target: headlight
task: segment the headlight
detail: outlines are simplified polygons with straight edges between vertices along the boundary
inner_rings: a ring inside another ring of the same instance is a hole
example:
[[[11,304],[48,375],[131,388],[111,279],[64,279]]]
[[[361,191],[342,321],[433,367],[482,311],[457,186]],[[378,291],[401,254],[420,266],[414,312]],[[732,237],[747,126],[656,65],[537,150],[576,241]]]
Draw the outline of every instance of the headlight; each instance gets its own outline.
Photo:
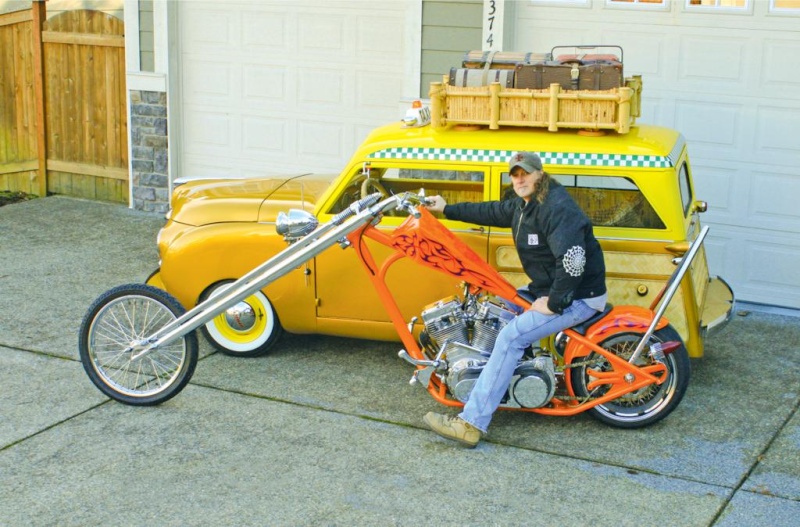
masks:
[[[276,222],[276,227],[277,233],[283,235],[285,240],[291,242],[296,240],[312,232],[317,227],[319,223],[316,217],[309,212],[297,209],[291,209],[288,213],[280,212],[277,217]]]

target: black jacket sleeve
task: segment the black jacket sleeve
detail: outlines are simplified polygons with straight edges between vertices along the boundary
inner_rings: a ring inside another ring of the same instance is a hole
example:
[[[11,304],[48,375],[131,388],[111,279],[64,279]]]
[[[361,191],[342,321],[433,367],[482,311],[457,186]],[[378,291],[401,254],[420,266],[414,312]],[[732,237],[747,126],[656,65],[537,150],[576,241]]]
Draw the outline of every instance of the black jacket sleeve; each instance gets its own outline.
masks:
[[[514,208],[519,206],[518,200],[507,200],[503,201],[479,202],[471,202],[448,205],[444,208],[444,214],[448,219],[487,226],[510,228],[514,214]]]

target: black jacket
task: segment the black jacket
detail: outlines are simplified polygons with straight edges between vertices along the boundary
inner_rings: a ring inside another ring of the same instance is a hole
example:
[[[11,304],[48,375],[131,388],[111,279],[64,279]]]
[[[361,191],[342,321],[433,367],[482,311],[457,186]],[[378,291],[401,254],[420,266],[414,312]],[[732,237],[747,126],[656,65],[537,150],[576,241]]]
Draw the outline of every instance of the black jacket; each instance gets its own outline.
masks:
[[[549,296],[548,308],[555,313],[560,313],[576,299],[598,297],[606,292],[604,259],[601,248],[593,233],[591,222],[571,197],[563,186],[554,180],[550,180],[550,187],[544,202],[540,204],[533,198],[527,203],[518,196],[502,201],[454,204],[445,206],[444,213],[447,218],[482,225],[507,228],[511,228],[524,271],[532,281],[528,287],[536,297]]]

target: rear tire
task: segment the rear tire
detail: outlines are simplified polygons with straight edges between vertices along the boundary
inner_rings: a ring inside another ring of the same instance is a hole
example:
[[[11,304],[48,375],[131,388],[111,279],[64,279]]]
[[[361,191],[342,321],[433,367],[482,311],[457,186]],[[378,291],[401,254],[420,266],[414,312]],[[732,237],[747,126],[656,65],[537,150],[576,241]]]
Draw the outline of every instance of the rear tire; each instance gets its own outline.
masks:
[[[686,391],[690,377],[690,363],[687,351],[678,333],[670,325],[655,332],[650,339],[650,343],[672,341],[680,341],[682,346],[665,356],[666,374],[667,378],[661,385],[653,384],[587,410],[592,417],[609,425],[621,428],[638,428],[648,426],[666,417],[678,406]],[[611,365],[599,355],[593,352],[579,361],[601,360],[599,364],[591,366],[582,366],[571,369],[571,382],[576,395],[580,398],[602,396],[607,389],[602,386],[595,388],[593,393],[586,387],[592,379],[589,370],[593,368],[608,371]],[[642,333],[623,333],[612,336],[599,345],[626,360],[633,354]],[[644,366],[655,363],[647,354],[649,344],[642,354],[637,365]]]
[[[120,402],[131,405],[144,406],[159,404],[177,395],[191,379],[198,359],[198,347],[195,331],[152,350],[138,359],[132,358],[139,352],[129,349],[131,345],[154,333],[183,314],[185,310],[176,299],[164,291],[144,284],[129,284],[119,286],[104,293],[92,304],[83,319],[79,333],[79,353],[84,369],[95,386],[106,395]]]

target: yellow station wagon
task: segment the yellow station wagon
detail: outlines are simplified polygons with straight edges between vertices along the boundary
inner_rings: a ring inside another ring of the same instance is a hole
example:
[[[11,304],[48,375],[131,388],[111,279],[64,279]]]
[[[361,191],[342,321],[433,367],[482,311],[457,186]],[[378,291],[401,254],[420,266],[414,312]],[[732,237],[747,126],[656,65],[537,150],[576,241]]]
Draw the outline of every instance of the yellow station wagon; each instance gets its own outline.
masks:
[[[167,223],[158,236],[160,267],[147,282],[165,289],[188,309],[283,249],[286,242],[275,231],[276,214],[294,208],[311,212],[324,223],[361,196],[378,191],[387,194],[424,189],[427,195],[441,194],[449,202],[503,199],[509,187],[507,158],[516,151],[537,151],[546,170],[565,186],[592,220],[605,254],[610,303],[650,306],[674,269],[674,260],[682,255],[701,230],[699,215],[707,206],[695,194],[685,139],[675,130],[653,126],[633,126],[628,133],[586,133],[581,131],[502,127],[498,129],[458,125],[409,127],[400,122],[373,130],[338,176],[301,175],[281,178],[195,180],[176,186]],[[331,248],[206,324],[203,332],[218,349],[231,355],[256,356],[269,350],[283,332],[311,333],[396,341],[397,335],[354,252]],[[735,296],[723,279],[711,276],[702,247],[665,315],[684,340],[691,357],[702,357],[706,333],[729,319]],[[409,262],[400,262],[386,279],[408,321],[430,303],[457,292],[459,284]],[[516,286],[527,284],[508,229],[487,228],[442,218],[442,222]],[[382,228],[392,228],[404,219],[389,217],[382,222]],[[378,246],[369,248],[377,255],[385,254]]]

